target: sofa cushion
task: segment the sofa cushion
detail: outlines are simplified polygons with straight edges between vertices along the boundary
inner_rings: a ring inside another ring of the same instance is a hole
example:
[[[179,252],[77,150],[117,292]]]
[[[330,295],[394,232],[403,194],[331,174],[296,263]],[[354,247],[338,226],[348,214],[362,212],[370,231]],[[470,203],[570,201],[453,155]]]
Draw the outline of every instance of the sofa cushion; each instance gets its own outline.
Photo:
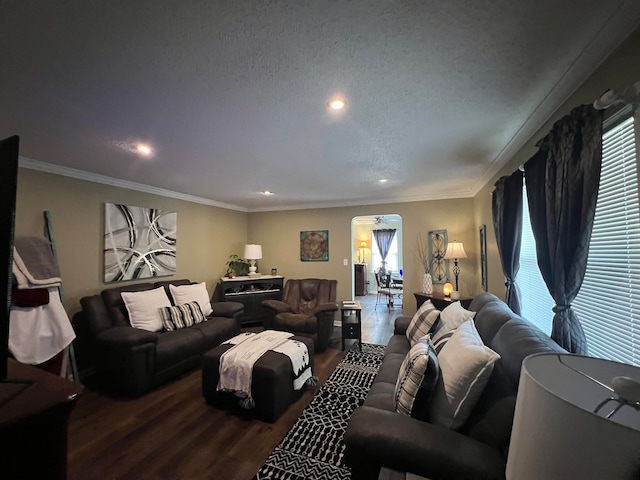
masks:
[[[414,345],[407,354],[400,368],[395,388],[394,401],[395,410],[399,413],[421,420],[427,420],[430,400],[439,377],[439,367],[437,355],[429,337],[427,336]]]
[[[432,340],[434,344],[444,335],[458,328],[463,323],[474,318],[475,312],[464,309],[459,301],[455,301],[446,307],[440,314],[440,321],[437,326],[437,330],[433,333]]]
[[[315,315],[306,313],[294,313],[286,312],[277,314],[274,319],[274,326],[279,330],[301,333],[317,333],[317,318]]]
[[[164,328],[168,331],[172,331],[177,329],[190,327],[206,320],[203,312],[198,302],[194,301],[183,304],[167,307],[160,308],[160,312]]]
[[[240,333],[241,328],[236,319],[229,317],[210,317],[207,321],[197,324],[190,328],[190,329],[201,332],[205,345],[205,351],[207,351],[227,340]]]
[[[497,353],[484,345],[475,327],[473,320],[468,320],[458,327],[438,356],[441,370],[441,375],[430,405],[430,422],[455,430],[463,426],[482,393],[492,373],[494,364],[500,357]]]
[[[419,340],[429,333],[436,322],[440,313],[432,303],[430,300],[426,300],[421,306],[413,317],[406,331],[406,336],[412,346],[418,343]]]
[[[159,309],[162,307],[170,307],[171,303],[167,296],[164,288],[160,287],[154,289],[135,292],[122,292],[121,295],[129,316],[129,320],[132,327],[154,332],[163,330],[163,324]]]
[[[204,351],[204,340],[202,334],[194,327],[192,327],[159,334],[156,346],[156,373],[163,370],[173,368],[177,365],[191,358],[201,356]]]
[[[210,302],[210,298],[207,290],[205,281],[200,283],[187,285],[182,285],[178,286],[170,284],[169,289],[170,293],[175,305],[180,305],[195,301],[199,304],[205,317],[212,314],[213,310]]]

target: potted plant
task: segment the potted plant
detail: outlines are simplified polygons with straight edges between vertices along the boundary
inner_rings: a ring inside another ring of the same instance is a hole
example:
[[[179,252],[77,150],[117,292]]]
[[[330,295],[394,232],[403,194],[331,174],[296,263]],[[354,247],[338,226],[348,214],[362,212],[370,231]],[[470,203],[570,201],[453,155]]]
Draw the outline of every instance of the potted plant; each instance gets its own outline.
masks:
[[[431,295],[433,291],[433,283],[431,274],[432,268],[432,260],[429,254],[429,247],[427,238],[420,233],[418,236],[416,243],[416,255],[423,269],[422,288],[424,294]]]
[[[235,254],[231,254],[226,264],[227,269],[226,274],[230,279],[236,276],[244,276],[248,275],[250,265],[249,261],[242,258]]]

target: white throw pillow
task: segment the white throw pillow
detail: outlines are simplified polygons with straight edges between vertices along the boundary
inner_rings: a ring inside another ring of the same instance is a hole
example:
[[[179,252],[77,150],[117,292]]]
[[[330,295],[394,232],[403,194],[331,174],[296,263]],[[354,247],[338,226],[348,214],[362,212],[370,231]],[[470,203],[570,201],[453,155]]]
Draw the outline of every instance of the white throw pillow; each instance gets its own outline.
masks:
[[[202,283],[187,285],[181,285],[177,286],[170,284],[169,288],[175,304],[180,305],[195,301],[199,304],[205,316],[209,316],[213,311],[210,302],[210,298],[207,291],[205,282],[200,282]]]
[[[432,338],[434,345],[437,343],[442,336],[458,328],[463,323],[474,318],[476,313],[463,308],[459,301],[456,301],[447,306],[440,314],[440,318],[441,320],[440,325],[436,332],[433,333]]]
[[[406,331],[406,336],[412,347],[422,338],[429,333],[432,327],[437,320],[440,313],[430,300],[425,301],[414,315]]]
[[[497,353],[484,345],[473,321],[469,320],[457,328],[449,340],[439,353],[438,358],[441,379],[436,388],[430,403],[430,422],[454,430],[461,428],[467,420],[483,391],[490,377],[495,363],[500,357]]]
[[[132,327],[154,332],[159,331],[163,329],[163,324],[159,309],[161,307],[172,306],[163,286],[155,289],[136,292],[122,292],[121,295],[129,315],[129,320]]]

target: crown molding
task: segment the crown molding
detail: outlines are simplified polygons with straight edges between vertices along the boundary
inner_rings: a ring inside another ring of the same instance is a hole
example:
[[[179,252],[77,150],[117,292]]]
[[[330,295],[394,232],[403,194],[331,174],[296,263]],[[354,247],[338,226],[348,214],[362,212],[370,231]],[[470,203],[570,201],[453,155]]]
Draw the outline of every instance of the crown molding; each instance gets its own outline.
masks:
[[[631,0],[611,14],[608,20],[586,45],[580,54],[518,130],[471,189],[472,196],[477,195],[522,148],[531,140],[538,130],[550,120],[578,89],[611,55],[640,24],[640,3],[635,0]]]
[[[68,177],[85,181],[117,187],[160,196],[211,206],[237,211],[248,212],[246,207],[235,205],[204,198],[138,183],[84,171],[77,169],[35,160],[20,156],[19,159],[19,167]]]

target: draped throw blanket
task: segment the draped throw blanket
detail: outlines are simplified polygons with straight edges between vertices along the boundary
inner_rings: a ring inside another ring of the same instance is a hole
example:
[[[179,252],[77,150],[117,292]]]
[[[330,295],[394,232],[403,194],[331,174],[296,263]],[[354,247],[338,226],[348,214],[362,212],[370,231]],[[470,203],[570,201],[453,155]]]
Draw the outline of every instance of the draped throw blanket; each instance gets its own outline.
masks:
[[[59,270],[55,262],[49,241],[42,237],[29,237],[16,237],[14,242],[13,263],[13,274],[17,282],[18,289],[45,288],[62,285]]]
[[[316,380],[312,375],[309,354],[305,343],[290,339],[294,334],[287,332],[268,330],[258,333],[245,332],[224,343],[235,345],[222,354],[220,360],[219,372],[218,391],[234,392],[238,396],[242,398],[241,404],[242,408],[251,408],[255,406],[251,392],[252,373],[255,362],[265,353],[270,350],[287,355],[291,360],[294,378],[293,383],[294,390],[300,390],[306,385],[314,384]]]
[[[586,337],[576,314],[570,305],[578,294],[584,278],[600,180],[602,157],[602,112],[587,104],[574,109],[555,124],[551,132],[538,143],[539,151],[525,165],[525,176],[532,228],[536,242],[536,252],[541,273],[555,303],[552,333],[551,337],[562,347],[573,353],[587,354]]]
[[[52,358],[67,347],[75,338],[75,333],[61,301],[59,292],[56,287],[50,287],[48,291],[48,299],[45,305],[26,308],[21,308],[17,306],[12,306],[10,313],[9,342],[9,349],[12,354],[19,362],[33,365],[40,364]]]
[[[505,301],[512,311],[520,316],[521,310],[521,304],[519,287],[516,283],[516,277],[520,268],[519,259],[521,250],[523,207],[523,173],[519,170],[510,175],[502,177],[496,182],[492,198],[492,209],[495,234],[501,263],[506,281]]]

